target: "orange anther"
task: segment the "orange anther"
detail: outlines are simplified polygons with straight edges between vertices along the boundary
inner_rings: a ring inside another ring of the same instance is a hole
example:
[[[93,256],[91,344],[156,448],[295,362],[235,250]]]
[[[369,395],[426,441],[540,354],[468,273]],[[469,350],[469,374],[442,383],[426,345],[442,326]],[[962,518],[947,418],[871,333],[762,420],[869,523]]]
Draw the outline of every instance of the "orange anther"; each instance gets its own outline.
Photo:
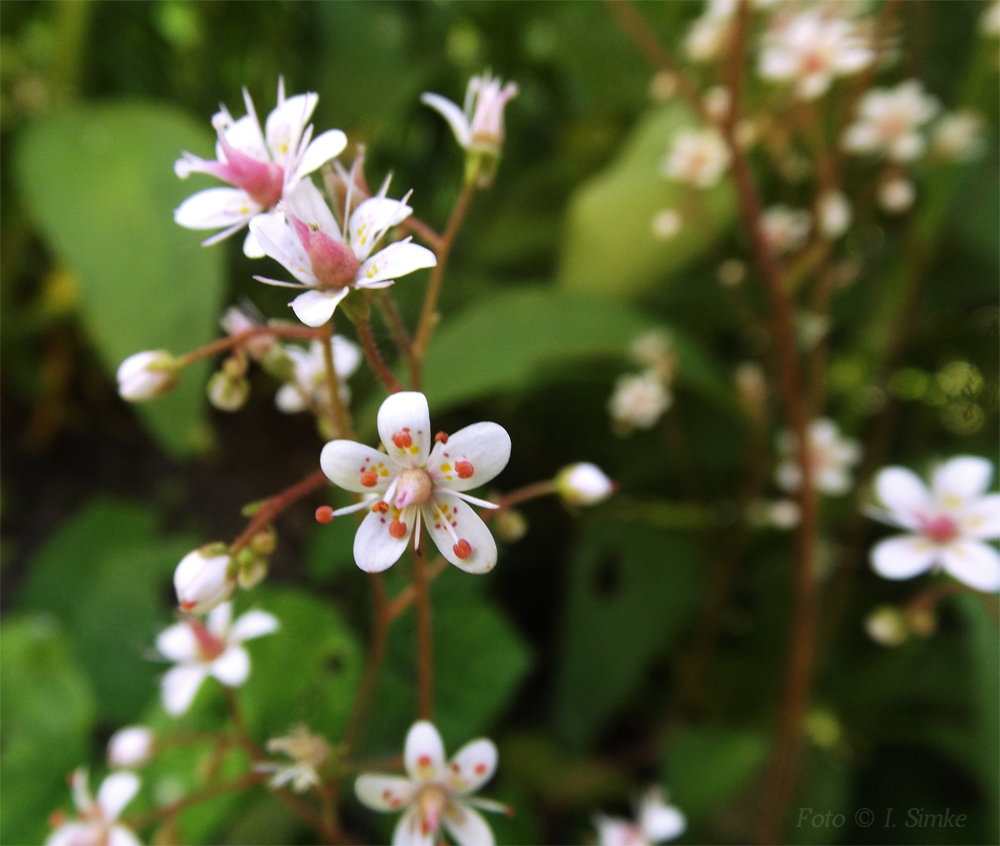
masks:
[[[455,464],[455,470],[458,476],[463,479],[470,478],[475,472],[472,464],[467,461],[457,461]]]
[[[360,480],[361,484],[365,487],[372,487],[376,485],[378,481],[378,474],[374,471],[365,471],[361,473]]]
[[[423,755],[418,757],[418,766],[424,768],[429,767],[431,763],[431,758],[427,755]]]
[[[405,430],[401,431],[402,432],[397,433],[392,436],[392,441],[398,448],[403,449],[408,448],[412,443],[412,439],[409,433]]]
[[[383,500],[379,500],[371,506],[371,511],[375,513],[380,513],[384,514],[388,512],[389,508],[388,503]]]
[[[318,523],[324,524],[328,524],[332,522],[334,518],[334,512],[331,506],[324,505],[317,508],[315,512],[315,518]]]
[[[404,537],[407,532],[407,528],[406,524],[395,518],[389,525],[389,532],[392,537],[399,539]]]
[[[486,772],[487,768],[484,763],[480,763],[475,766],[474,770],[477,775],[482,775]]]
[[[453,547],[453,551],[458,558],[463,560],[469,557],[472,551],[470,543],[464,539],[460,539]]]
[[[434,439],[436,443],[447,444],[449,436],[445,431],[441,431],[436,434]]]

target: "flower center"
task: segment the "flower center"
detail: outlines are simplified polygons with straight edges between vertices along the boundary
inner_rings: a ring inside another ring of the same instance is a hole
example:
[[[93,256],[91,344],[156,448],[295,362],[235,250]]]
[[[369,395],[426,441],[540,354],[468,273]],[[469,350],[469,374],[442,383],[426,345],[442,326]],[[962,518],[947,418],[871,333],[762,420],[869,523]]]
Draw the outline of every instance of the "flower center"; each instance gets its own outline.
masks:
[[[426,471],[420,468],[412,468],[400,471],[397,482],[395,494],[395,506],[401,510],[410,505],[419,505],[427,502],[431,495],[433,488],[433,483]]]
[[[189,620],[188,623],[196,639],[199,652],[203,661],[210,662],[219,657],[226,650],[226,642],[212,634],[199,620]]]
[[[274,206],[282,197],[284,181],[284,171],[280,166],[272,162],[259,161],[235,148],[228,142],[223,129],[218,128],[218,138],[226,158],[226,162],[220,162],[214,170],[214,174],[247,192],[252,199],[266,209]]]
[[[947,516],[942,515],[931,518],[919,518],[920,527],[923,534],[932,541],[938,544],[945,544],[954,539],[959,533],[957,524],[953,519]]]
[[[289,213],[288,218],[292,224],[301,243],[309,256],[312,272],[324,288],[335,289],[342,288],[354,281],[359,265],[358,260],[349,246],[319,229],[316,223],[305,223]]]
[[[426,836],[432,834],[438,830],[442,814],[448,802],[447,792],[438,784],[429,784],[420,789],[417,800],[417,805],[422,833]]]

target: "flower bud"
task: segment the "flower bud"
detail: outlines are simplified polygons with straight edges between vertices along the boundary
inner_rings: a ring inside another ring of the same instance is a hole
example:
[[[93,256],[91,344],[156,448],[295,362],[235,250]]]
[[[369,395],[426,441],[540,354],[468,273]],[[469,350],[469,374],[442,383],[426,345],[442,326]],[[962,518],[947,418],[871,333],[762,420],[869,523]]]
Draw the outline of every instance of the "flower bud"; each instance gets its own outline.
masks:
[[[579,506],[597,504],[608,498],[616,489],[615,483],[610,479],[594,464],[585,462],[567,466],[555,477],[555,484],[559,494],[567,504]]]
[[[154,752],[154,733],[149,729],[142,726],[129,726],[114,733],[107,744],[107,763],[113,768],[137,768],[143,766],[151,760]]]
[[[231,557],[220,544],[221,551],[217,552],[213,546],[204,547],[190,553],[182,559],[175,570],[174,583],[180,607],[183,611],[194,614],[203,614],[229,598],[235,589],[236,581],[231,571]]]
[[[514,543],[522,539],[527,532],[528,528],[527,520],[519,509],[505,508],[495,512],[492,522],[494,532],[499,539],[507,543]]]
[[[864,623],[865,630],[871,639],[882,646],[891,647],[898,646],[905,642],[910,634],[905,618],[898,608],[890,605],[884,605],[875,609],[869,614]]]
[[[207,385],[206,391],[209,401],[213,407],[223,411],[234,412],[240,409],[248,398],[250,386],[248,380],[242,377],[229,375],[231,374],[224,369],[216,372],[210,379]]]
[[[883,210],[891,214],[900,214],[910,209],[915,201],[916,193],[913,183],[903,177],[895,176],[884,181],[878,188],[878,201]]]
[[[179,380],[177,362],[171,354],[165,350],[138,352],[123,361],[117,371],[118,390],[121,397],[130,402],[141,402],[165,395],[175,388]]]
[[[267,575],[269,568],[269,563],[266,557],[260,556],[255,556],[246,561],[241,561],[240,564],[237,577],[239,586],[243,589],[251,589],[261,582]]]

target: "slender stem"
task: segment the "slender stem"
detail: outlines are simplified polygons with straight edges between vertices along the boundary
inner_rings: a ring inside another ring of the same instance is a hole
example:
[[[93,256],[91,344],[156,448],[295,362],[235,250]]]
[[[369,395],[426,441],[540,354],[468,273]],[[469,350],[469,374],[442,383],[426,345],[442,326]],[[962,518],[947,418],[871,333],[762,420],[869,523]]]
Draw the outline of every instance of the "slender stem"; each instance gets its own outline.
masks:
[[[411,385],[418,386],[420,381],[420,363],[414,355],[412,341],[396,303],[387,289],[382,289],[377,292],[377,298],[379,306],[384,318],[392,333],[395,343],[409,370]]]
[[[379,673],[384,654],[389,624],[391,620],[386,613],[385,591],[381,574],[372,572],[369,576],[372,595],[375,626],[362,681],[353,705],[344,739],[348,755],[352,755],[357,744],[368,712],[371,699],[375,691]]]
[[[367,315],[358,314],[353,318],[359,340],[369,365],[382,382],[389,393],[395,393],[403,390],[403,387],[386,364],[379,351],[371,331],[370,323]]]
[[[553,480],[545,480],[524,486],[499,497],[495,501],[498,506],[498,511],[510,508],[525,501],[557,493],[557,488]],[[488,522],[496,511],[485,511],[482,515],[484,522]]]
[[[390,623],[406,611],[416,598],[416,586],[412,584],[402,590],[386,605],[385,612],[386,622]],[[443,557],[439,558],[427,565],[425,571],[427,583],[433,582],[447,567],[448,563]]]
[[[317,470],[301,481],[264,501],[254,514],[245,529],[230,546],[231,553],[235,554],[249,544],[256,535],[260,531],[268,525],[284,510],[290,505],[320,487],[327,479],[322,470]]]
[[[353,438],[353,432],[350,416],[343,402],[339,378],[333,356],[332,340],[334,332],[333,317],[322,327],[323,336],[322,340],[325,378],[330,399],[330,418],[331,430],[334,438]]]
[[[126,817],[123,821],[129,828],[140,830],[148,825],[161,819],[170,817],[189,807],[229,793],[242,791],[259,783],[268,777],[263,773],[249,772],[238,778],[214,783],[170,803],[159,807],[140,815]]]
[[[178,357],[177,362],[178,366],[186,366],[204,358],[208,358],[232,348],[241,346],[257,337],[269,335],[275,337],[294,339],[317,339],[322,337],[322,330],[295,326],[262,326],[219,339]]]
[[[441,237],[435,230],[420,219],[412,215],[399,224],[398,229],[406,231],[410,231],[436,251],[440,247]]]
[[[433,715],[433,648],[429,583],[427,578],[425,557],[421,549],[414,549],[414,585],[417,607],[418,673],[418,715],[420,719],[431,720]]]

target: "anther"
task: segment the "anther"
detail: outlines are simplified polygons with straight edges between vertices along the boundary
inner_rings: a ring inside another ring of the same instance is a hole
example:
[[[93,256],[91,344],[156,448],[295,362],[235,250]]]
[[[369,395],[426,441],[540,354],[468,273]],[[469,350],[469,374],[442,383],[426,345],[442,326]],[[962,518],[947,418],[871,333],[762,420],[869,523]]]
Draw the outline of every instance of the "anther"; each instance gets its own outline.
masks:
[[[453,547],[453,551],[459,559],[463,560],[469,557],[472,551],[470,543],[464,539],[460,539]]]
[[[334,510],[328,504],[317,508],[315,512],[315,518],[318,523],[324,524],[328,524],[332,522],[334,518]]]
[[[436,434],[434,439],[436,443],[447,444],[449,437],[447,433],[443,431],[441,431]]]
[[[388,504],[384,500],[380,500],[375,503],[371,506],[371,511],[375,513],[380,513],[384,514],[388,512],[389,508]]]
[[[378,474],[374,471],[365,471],[361,473],[360,480],[363,487],[374,487],[378,481]]]
[[[406,535],[407,529],[406,524],[395,518],[389,525],[389,532],[391,536],[398,539],[402,538]]]
[[[408,431],[404,430],[398,433],[397,433],[392,436],[392,441],[398,448],[403,449],[410,447],[412,443],[412,439]]]
[[[472,464],[467,461],[457,461],[455,464],[455,470],[459,478],[466,479],[471,477],[475,472]]]

